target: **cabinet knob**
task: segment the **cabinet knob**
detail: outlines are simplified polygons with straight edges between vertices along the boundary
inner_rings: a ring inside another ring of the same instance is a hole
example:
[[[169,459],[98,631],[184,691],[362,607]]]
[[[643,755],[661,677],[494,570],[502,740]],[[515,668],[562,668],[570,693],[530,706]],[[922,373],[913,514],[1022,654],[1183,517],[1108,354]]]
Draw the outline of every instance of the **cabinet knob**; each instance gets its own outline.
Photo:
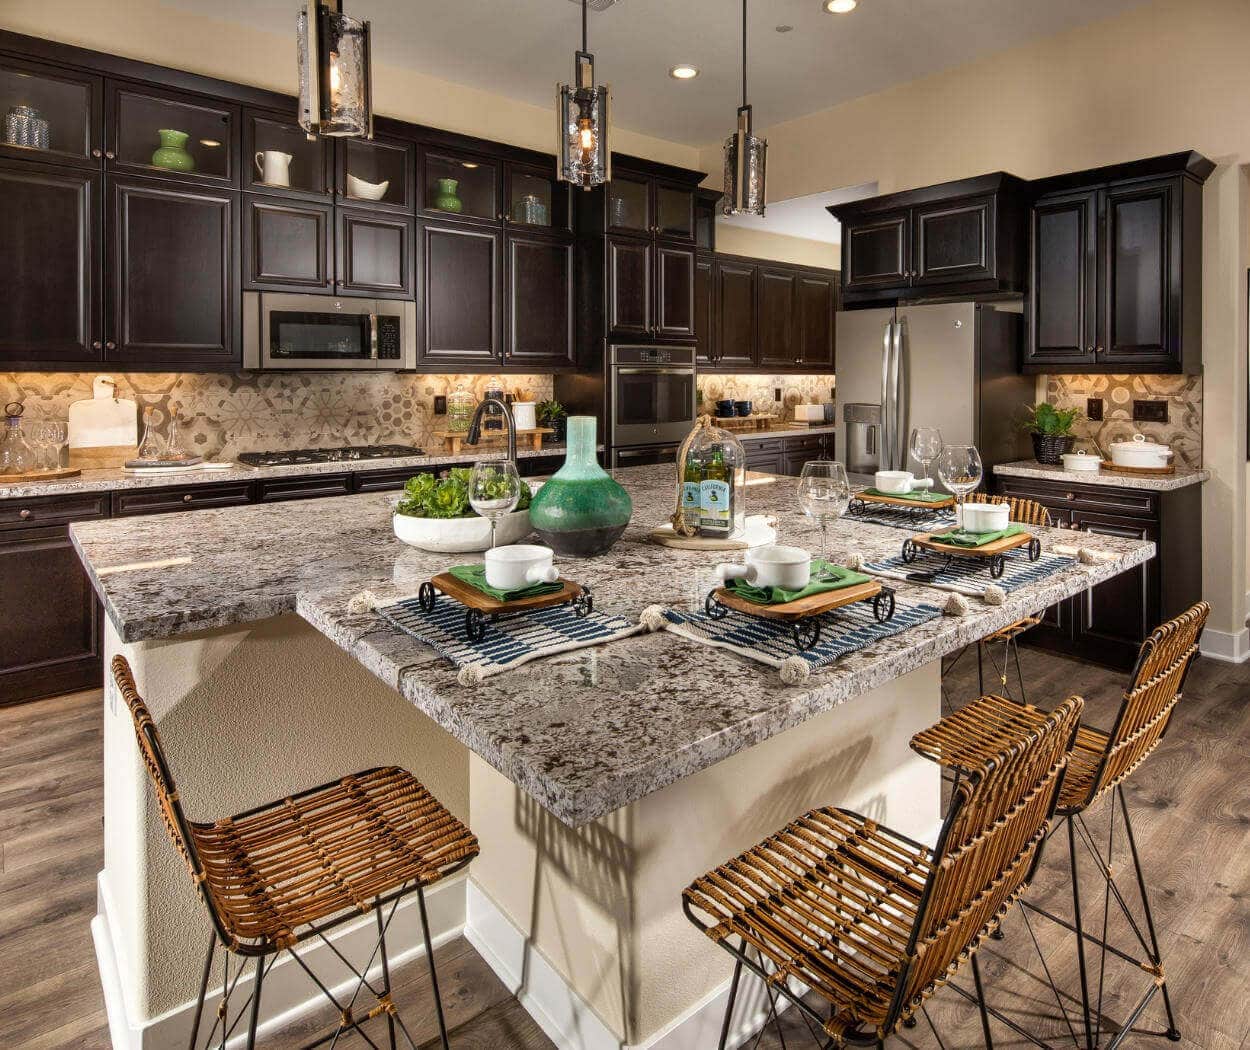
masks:
[[[111,350],[116,349],[116,345],[114,341],[108,340],[105,344],[105,348]]]
[[[1074,492],[1066,492],[1064,498],[1069,501],[1074,500],[1075,496]]]
[[[19,513],[19,517],[24,520],[29,520],[32,516],[32,510],[23,508]]]
[[[1090,344],[1087,348],[1087,353],[1092,354],[1095,352],[1095,346]]]
[[[95,340],[91,342],[92,349],[98,350],[102,348],[102,344],[100,340]]]
[[[113,151],[105,151],[104,155],[106,159],[111,159],[109,160],[115,159],[116,155]]]
[[[182,500],[185,503],[191,503],[193,499],[193,495],[191,493],[187,493],[183,495]]]
[[[102,157],[103,153],[101,149],[97,148],[93,148],[91,151],[91,156],[98,159]]]
[[[1104,352],[1103,346],[1099,345],[1095,347],[1095,352],[1100,354]]]

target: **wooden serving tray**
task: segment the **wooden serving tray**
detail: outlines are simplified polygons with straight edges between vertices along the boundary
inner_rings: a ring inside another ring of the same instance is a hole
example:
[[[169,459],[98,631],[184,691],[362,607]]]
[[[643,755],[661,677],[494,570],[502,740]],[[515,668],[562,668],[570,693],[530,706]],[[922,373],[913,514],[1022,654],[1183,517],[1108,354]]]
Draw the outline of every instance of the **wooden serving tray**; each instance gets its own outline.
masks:
[[[918,510],[941,510],[950,508],[956,504],[956,498],[952,495],[940,501],[919,501],[885,495],[869,494],[865,490],[853,495],[852,500],[859,500],[866,503],[901,507]]]
[[[865,582],[811,596],[787,603],[772,605],[757,604],[739,596],[727,587],[717,588],[714,593],[717,601],[728,608],[763,618],[791,622],[822,614],[843,606],[874,598],[881,592],[883,586],[879,581],[870,580]]]
[[[567,603],[583,594],[583,587],[570,581],[561,579],[563,589],[546,594],[509,601],[500,601],[480,591],[449,573],[440,573],[428,581],[442,593],[470,609],[475,609],[485,614],[509,613],[536,610]]]
[[[468,435],[467,431],[443,431],[435,431],[433,436],[443,441],[445,452],[454,455],[459,455],[467,449],[472,450],[475,446],[465,444]],[[555,429],[543,427],[528,429],[519,429],[516,433],[518,445],[522,444],[528,438],[534,451],[541,451],[544,437],[555,433]],[[483,429],[480,438],[480,443],[495,443],[507,440],[507,430],[491,431]]]
[[[52,470],[38,471],[19,474],[0,474],[0,484],[8,484],[28,482],[48,481],[80,476],[81,470],[77,468],[59,468]]]
[[[1109,460],[1103,459],[1100,464],[1103,469],[1128,475],[1149,476],[1170,476],[1176,474],[1176,467],[1175,462],[1165,467],[1136,467],[1116,464]]]
[[[931,536],[939,534],[919,534],[911,538],[911,542],[917,546],[943,554],[970,557],[992,558],[1017,548],[1027,546],[1034,541],[1034,537],[1026,531],[1009,537],[1004,537],[979,547],[967,547],[935,541]]]
[[[725,429],[736,429],[749,430],[766,429],[779,418],[774,414],[760,413],[753,413],[747,416],[712,417],[715,424]]]

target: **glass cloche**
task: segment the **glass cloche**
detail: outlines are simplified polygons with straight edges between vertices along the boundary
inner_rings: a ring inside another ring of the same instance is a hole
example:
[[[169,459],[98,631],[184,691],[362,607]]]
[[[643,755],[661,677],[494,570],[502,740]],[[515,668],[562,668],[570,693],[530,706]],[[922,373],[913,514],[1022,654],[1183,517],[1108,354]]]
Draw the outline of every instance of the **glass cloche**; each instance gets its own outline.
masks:
[[[690,440],[685,463],[679,465],[682,482],[682,507],[687,523],[697,524],[697,535],[710,538],[738,538],[746,532],[746,459],[743,447],[737,438],[727,430],[708,425],[698,429]]]

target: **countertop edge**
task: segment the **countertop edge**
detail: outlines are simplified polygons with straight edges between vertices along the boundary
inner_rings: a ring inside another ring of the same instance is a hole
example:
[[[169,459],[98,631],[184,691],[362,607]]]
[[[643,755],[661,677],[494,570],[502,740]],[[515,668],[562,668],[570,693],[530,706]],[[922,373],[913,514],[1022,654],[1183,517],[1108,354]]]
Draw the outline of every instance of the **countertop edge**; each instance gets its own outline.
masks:
[[[993,473],[998,476],[1023,477],[1062,483],[1079,484],[1160,492],[1174,491],[1202,483],[1211,478],[1211,472],[1204,468],[1181,468],[1175,475],[1133,475],[1099,471],[1094,472],[1068,471],[1061,467],[1037,463],[1033,461],[1017,461],[993,466]]]

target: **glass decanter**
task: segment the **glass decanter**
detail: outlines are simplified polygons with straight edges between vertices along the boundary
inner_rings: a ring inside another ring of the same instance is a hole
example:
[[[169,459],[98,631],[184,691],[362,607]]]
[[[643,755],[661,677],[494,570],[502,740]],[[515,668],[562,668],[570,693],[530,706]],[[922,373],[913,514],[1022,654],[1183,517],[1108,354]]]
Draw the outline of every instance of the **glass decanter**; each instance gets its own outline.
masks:
[[[18,475],[32,472],[37,469],[37,458],[34,450],[27,441],[23,433],[21,418],[25,406],[18,402],[12,402],[5,406],[6,425],[3,434],[0,438],[0,475]]]
[[[159,460],[162,456],[163,446],[155,425],[155,411],[151,408],[146,408],[143,413],[144,432],[136,457],[141,460]]]
[[[160,458],[167,460],[179,460],[188,458],[188,454],[182,445],[180,426],[179,410],[177,406],[171,404],[169,430],[164,451]]]

